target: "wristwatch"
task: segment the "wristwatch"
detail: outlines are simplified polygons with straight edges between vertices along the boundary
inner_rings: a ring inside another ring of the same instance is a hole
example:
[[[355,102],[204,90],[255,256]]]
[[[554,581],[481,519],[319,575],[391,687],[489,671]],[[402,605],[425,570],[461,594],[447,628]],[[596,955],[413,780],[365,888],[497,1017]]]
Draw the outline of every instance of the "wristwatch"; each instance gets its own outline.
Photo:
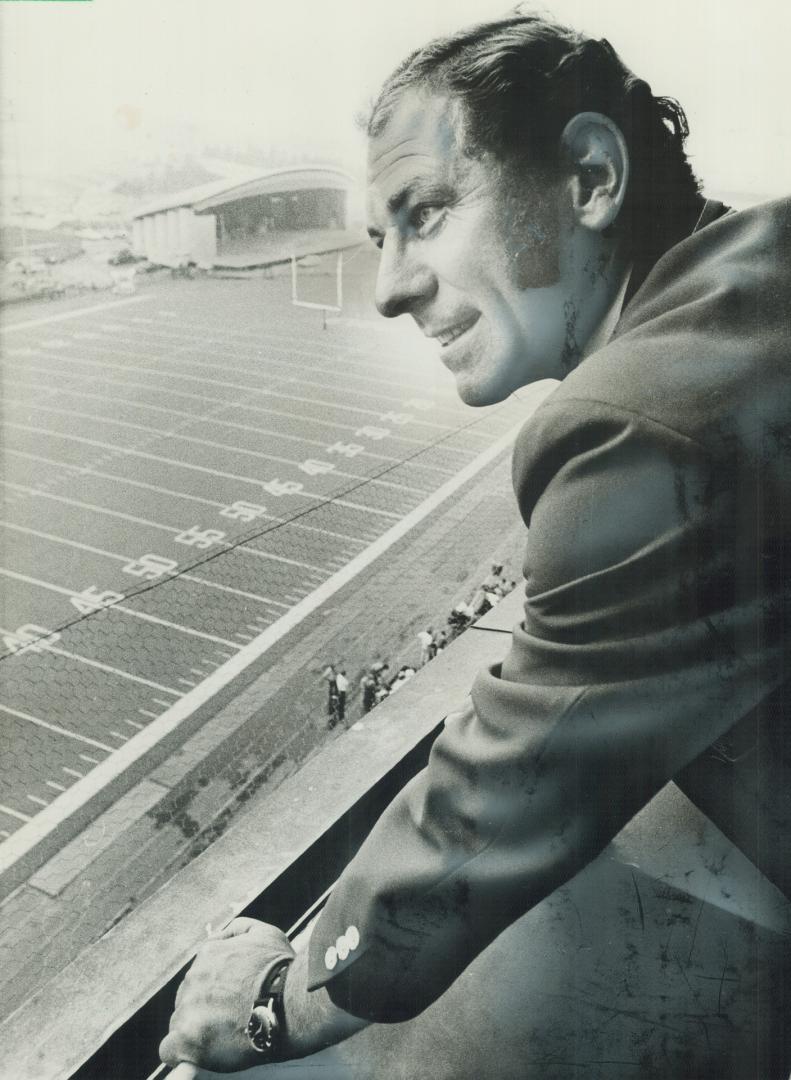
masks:
[[[251,1045],[259,1053],[265,1056],[264,1061],[277,1061],[285,1029],[285,1017],[283,997],[286,975],[292,958],[277,961],[263,977],[259,993],[254,1002],[246,1030]]]

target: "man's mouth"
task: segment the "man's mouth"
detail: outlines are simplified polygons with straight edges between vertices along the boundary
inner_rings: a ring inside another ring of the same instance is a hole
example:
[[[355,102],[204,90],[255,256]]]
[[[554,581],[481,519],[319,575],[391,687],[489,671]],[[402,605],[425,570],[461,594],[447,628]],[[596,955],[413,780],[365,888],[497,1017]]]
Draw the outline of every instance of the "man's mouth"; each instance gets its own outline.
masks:
[[[477,313],[470,317],[430,336],[434,337],[440,344],[444,348],[451,344],[472,328],[477,322],[481,315]]]

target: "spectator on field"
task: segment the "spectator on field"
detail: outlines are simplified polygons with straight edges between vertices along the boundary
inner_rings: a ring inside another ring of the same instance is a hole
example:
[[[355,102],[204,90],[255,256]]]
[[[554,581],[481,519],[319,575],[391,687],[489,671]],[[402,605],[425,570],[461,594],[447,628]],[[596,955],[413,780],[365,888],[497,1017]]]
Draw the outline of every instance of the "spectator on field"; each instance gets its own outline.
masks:
[[[377,656],[371,666],[370,670],[372,675],[377,682],[377,683],[381,682],[384,673],[389,667],[388,663]]]
[[[429,625],[429,627],[418,632],[417,636],[420,647],[420,666],[423,666],[432,657],[431,649],[433,642],[433,636],[432,629]]]
[[[337,693],[337,674],[334,664],[330,663],[322,673],[322,678],[327,681],[328,695],[328,710],[333,698]]]
[[[337,708],[337,718],[339,722],[345,723],[345,715],[347,695],[349,684],[346,674],[345,669],[341,669],[336,676],[336,683],[338,703]]]
[[[365,673],[360,683],[362,694],[362,715],[367,714],[375,703],[376,699],[377,683],[370,671]]]

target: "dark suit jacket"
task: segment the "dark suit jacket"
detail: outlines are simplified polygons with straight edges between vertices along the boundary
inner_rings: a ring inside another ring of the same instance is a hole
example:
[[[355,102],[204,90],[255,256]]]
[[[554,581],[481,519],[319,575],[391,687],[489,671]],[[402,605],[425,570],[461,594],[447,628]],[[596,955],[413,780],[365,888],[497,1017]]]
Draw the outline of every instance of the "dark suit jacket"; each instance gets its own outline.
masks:
[[[325,985],[333,1001],[354,1013],[382,1021],[405,1020],[433,1001],[498,933],[596,856],[622,826],[673,776],[780,888],[791,888],[791,753],[787,739],[790,709],[783,694],[789,615],[789,525],[791,517],[791,287],[791,202],[783,201],[720,218],[673,247],[658,261],[627,305],[611,343],[582,362],[536,412],[521,433],[514,454],[514,486],[528,527],[525,614],[502,665],[478,674],[467,710],[448,718],[426,769],[395,799],[342,877],[315,927],[310,945],[310,987]]]

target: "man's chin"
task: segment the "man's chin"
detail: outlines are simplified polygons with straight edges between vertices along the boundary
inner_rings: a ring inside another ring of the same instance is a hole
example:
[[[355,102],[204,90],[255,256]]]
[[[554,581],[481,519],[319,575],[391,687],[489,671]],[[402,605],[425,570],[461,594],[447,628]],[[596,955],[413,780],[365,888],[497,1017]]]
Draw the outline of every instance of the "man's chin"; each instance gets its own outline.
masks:
[[[486,405],[495,405],[499,402],[504,401],[508,395],[495,393],[491,388],[477,386],[473,383],[469,383],[456,379],[456,391],[462,402],[475,408],[482,408]]]
[[[473,378],[465,377],[463,372],[455,376],[457,394],[464,404],[474,407],[483,407],[496,404],[506,399],[512,391]]]

